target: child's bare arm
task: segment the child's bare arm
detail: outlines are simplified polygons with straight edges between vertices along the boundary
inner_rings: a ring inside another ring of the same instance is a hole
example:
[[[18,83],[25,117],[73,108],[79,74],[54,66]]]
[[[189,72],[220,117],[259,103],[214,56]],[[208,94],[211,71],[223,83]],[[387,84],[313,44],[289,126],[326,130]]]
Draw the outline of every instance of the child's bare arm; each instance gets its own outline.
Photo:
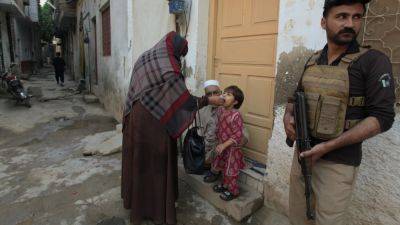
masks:
[[[228,140],[221,144],[217,145],[216,150],[218,154],[221,154],[225,149],[234,144],[236,143],[231,139],[228,139]]]
[[[230,138],[234,143],[236,146],[240,146],[243,136],[243,120],[240,114],[241,113],[237,113],[233,118],[230,125],[232,130],[232,135]]]

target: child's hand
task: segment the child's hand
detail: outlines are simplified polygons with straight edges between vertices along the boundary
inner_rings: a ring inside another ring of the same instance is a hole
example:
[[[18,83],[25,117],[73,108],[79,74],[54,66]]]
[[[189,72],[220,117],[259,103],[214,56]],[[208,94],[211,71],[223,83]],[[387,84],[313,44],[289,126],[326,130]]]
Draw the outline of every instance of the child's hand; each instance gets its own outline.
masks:
[[[224,144],[220,144],[216,146],[216,149],[215,149],[218,154],[221,154],[225,149],[225,148]]]

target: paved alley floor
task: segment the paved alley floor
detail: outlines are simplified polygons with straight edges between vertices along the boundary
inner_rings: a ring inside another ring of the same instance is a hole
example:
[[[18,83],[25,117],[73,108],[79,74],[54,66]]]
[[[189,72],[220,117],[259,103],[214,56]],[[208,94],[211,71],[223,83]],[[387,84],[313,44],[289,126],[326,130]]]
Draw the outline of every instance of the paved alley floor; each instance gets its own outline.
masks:
[[[32,107],[28,108],[14,104],[13,100],[2,92],[0,96],[0,225],[93,225],[100,224],[118,225],[109,221],[111,217],[121,218],[125,224],[129,224],[129,212],[123,209],[120,197],[120,177],[121,157],[120,153],[108,156],[100,156],[82,157],[83,144],[81,140],[89,135],[110,130],[114,130],[117,123],[103,108],[100,104],[87,104],[83,102],[82,95],[75,92],[77,85],[66,77],[67,81],[64,87],[57,86],[54,80],[54,74],[50,68],[44,68],[39,75],[32,76],[28,81],[23,81],[26,88],[30,86],[42,88],[44,102],[35,97],[32,100]],[[193,191],[181,180],[179,183],[180,193],[177,210],[179,224],[187,224],[202,225],[215,224],[234,225],[238,224],[217,210]],[[242,223],[251,225],[272,224],[284,225],[288,224],[285,217],[275,213],[268,209],[264,208]]]

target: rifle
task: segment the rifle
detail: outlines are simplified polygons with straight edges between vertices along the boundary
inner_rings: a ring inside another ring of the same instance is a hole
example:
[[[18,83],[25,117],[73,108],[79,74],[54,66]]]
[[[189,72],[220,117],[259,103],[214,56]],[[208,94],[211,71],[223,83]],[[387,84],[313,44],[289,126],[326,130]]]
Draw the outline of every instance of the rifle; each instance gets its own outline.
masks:
[[[308,130],[306,100],[304,92],[300,91],[296,91],[295,95],[294,108],[294,115],[296,131],[296,148],[299,153],[310,150],[311,146],[310,141],[311,141],[310,136]],[[308,220],[315,220],[315,215],[314,210],[312,206],[313,200],[313,192],[311,182],[311,178],[312,174],[311,169],[311,160],[308,158],[299,158],[299,163],[300,163],[305,183],[305,194],[307,210],[306,213]],[[293,147],[293,141],[287,137],[286,142],[289,147]]]

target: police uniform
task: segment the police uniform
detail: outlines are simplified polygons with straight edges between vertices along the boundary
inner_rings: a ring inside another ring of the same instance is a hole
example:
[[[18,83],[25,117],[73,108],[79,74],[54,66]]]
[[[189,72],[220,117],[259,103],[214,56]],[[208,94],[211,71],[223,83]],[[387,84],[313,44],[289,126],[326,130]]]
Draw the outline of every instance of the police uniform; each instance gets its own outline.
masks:
[[[349,46],[346,52],[328,66],[328,49],[327,44],[323,50],[317,52],[310,58],[305,67],[304,73],[297,88],[304,91],[307,99],[309,128],[312,139],[312,146],[337,137],[354,126],[359,122],[367,117],[373,116],[378,120],[382,133],[391,128],[395,116],[394,105],[395,101],[394,84],[390,59],[386,55],[376,50],[362,47],[354,40]],[[330,225],[340,225],[345,224],[345,214],[350,201],[362,155],[362,143],[356,143],[330,152],[321,157],[312,168],[312,185],[315,197],[316,221],[307,221],[305,214],[306,205],[304,194],[304,183],[297,153],[294,155],[291,172],[290,183],[289,215],[292,223],[296,225],[305,224]]]

